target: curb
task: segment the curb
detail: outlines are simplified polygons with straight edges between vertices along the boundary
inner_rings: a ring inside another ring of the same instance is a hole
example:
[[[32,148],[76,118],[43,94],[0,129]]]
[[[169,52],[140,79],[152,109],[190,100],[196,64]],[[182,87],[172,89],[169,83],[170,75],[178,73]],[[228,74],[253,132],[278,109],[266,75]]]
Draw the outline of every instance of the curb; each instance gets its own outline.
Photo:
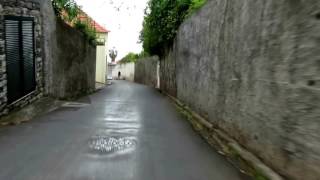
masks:
[[[174,102],[177,107],[181,108],[184,112],[182,113],[186,113],[192,118],[188,118],[191,122],[195,129],[205,138],[208,143],[218,149],[220,154],[226,155],[228,159],[232,161],[241,161],[235,164],[243,164],[237,167],[241,169],[243,168],[247,170],[245,171],[241,170],[241,172],[245,173],[258,179],[281,180],[285,179],[265,164],[253,154],[244,148],[226,134],[220,130],[214,127],[214,125],[189,108],[189,107],[176,98],[164,92],[163,93],[167,96]],[[203,130],[200,126],[204,126]]]
[[[20,109],[18,109],[9,113],[8,115],[0,117],[0,127],[10,126],[14,126],[22,124],[28,122],[37,117],[41,116],[41,115],[49,113],[59,108],[63,103],[63,101],[59,101],[55,99],[47,97],[44,97]]]

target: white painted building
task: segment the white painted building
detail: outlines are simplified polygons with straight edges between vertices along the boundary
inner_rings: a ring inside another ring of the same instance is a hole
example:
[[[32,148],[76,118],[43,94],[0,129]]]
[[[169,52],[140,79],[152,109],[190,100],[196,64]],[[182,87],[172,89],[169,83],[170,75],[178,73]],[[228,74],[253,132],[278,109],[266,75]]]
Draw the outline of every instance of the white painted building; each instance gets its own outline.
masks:
[[[98,32],[98,44],[96,48],[96,82],[99,83],[105,84],[106,82],[106,77],[108,69],[107,68],[107,44],[108,32]]]
[[[134,81],[135,65],[135,63],[119,63],[115,65],[112,70],[112,75],[113,79],[118,79],[118,73],[121,72],[121,77],[119,78],[123,80]]]
[[[108,34],[110,31],[105,28],[98,23],[92,18],[89,16],[83,11],[81,11],[80,14],[79,19],[90,24],[95,30],[97,34],[97,38],[96,55],[96,83],[105,84],[106,84],[107,72],[108,68],[107,61],[107,55],[108,49],[107,45],[108,39]]]

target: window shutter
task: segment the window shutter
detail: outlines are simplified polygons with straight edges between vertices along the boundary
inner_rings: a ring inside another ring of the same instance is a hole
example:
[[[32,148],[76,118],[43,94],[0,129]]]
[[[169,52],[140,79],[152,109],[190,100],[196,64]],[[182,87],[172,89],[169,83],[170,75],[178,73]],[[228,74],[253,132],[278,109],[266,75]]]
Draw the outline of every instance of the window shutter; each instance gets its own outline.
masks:
[[[33,18],[9,16],[5,16],[5,40],[6,44],[7,76],[8,102],[11,103],[26,95],[31,92],[35,90],[36,85],[35,80],[35,73],[34,50],[34,25]]]
[[[25,94],[29,93],[33,91],[35,87],[35,76],[34,57],[34,48],[33,21],[22,21],[22,40],[23,46],[22,44],[23,50],[23,64],[24,90]]]
[[[21,81],[21,71],[20,60],[21,62],[20,56],[21,58],[20,49],[20,38],[19,26],[20,22],[15,20],[5,20],[5,28],[6,50],[6,56],[7,80],[8,102],[12,102],[17,99],[18,99],[22,96]]]

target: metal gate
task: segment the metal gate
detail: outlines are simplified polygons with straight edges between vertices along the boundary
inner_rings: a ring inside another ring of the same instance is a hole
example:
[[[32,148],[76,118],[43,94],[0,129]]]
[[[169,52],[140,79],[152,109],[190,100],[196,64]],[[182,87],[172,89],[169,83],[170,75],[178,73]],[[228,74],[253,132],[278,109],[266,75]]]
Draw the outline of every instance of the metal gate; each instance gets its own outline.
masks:
[[[5,45],[6,59],[7,81],[8,98],[8,102],[11,103],[19,99],[35,90],[36,85],[35,80],[35,71],[34,48],[34,19],[31,17],[27,17],[5,16]]]

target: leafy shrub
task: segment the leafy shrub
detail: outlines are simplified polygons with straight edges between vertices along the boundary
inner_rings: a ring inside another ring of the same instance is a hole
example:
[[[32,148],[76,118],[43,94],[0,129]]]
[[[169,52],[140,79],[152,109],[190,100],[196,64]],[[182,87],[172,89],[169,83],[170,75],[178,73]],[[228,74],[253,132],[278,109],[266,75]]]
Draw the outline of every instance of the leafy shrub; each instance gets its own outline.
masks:
[[[74,25],[74,27],[81,31],[85,31],[87,27],[87,24],[79,20],[77,20]]]
[[[188,11],[188,15],[191,15],[192,14],[203,6],[206,2],[206,0],[192,0],[192,3]]]
[[[166,48],[171,45],[177,33],[178,28],[185,19],[188,16],[201,7],[205,4],[206,0],[149,0],[147,9],[145,11],[145,16],[143,24],[143,30],[141,31],[140,38],[141,42],[143,42],[143,47],[146,52],[152,55],[160,55],[164,54]]]
[[[88,40],[93,43],[95,44],[97,40],[97,35],[95,29],[92,25],[91,20],[88,16],[88,18],[83,20],[78,17],[82,15],[81,13],[83,13],[80,8],[75,2],[74,0],[52,0],[52,4],[56,14],[59,17],[63,20],[74,26],[77,29],[84,33]]]
[[[98,37],[97,36],[96,30],[88,23],[90,22],[78,20],[74,23],[74,27],[84,33],[87,39],[91,42],[95,44],[97,40]]]
[[[139,54],[133,53],[132,52],[128,53],[125,57],[120,60],[119,63],[123,63],[121,64],[125,63],[136,62],[138,59],[143,58],[149,56],[149,54],[143,51]]]
[[[138,58],[138,54],[136,54],[131,52],[127,54],[124,58],[120,60],[120,63],[126,63],[135,62]]]
[[[68,22],[72,22],[77,18],[80,11],[80,9],[74,1],[75,0],[52,0],[52,4],[55,12],[57,16]]]

